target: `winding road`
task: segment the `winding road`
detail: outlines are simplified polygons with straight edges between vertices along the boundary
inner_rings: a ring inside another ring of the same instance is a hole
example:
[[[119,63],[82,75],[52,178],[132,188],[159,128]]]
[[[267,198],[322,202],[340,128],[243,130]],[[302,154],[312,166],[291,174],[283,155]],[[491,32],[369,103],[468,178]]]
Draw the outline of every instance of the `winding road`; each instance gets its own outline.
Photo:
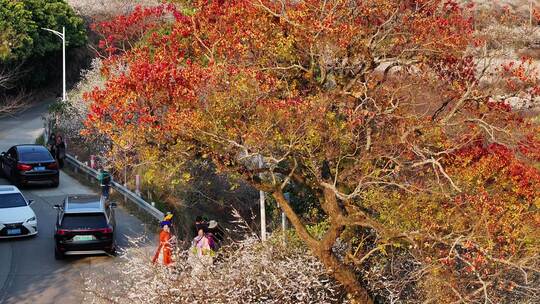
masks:
[[[60,186],[56,189],[37,186],[22,189],[26,198],[36,200],[32,206],[37,216],[39,234],[34,237],[19,239],[0,240],[0,304],[24,303],[57,304],[82,303],[85,295],[84,286],[84,280],[94,272],[106,273],[111,272],[116,259],[108,256],[72,256],[60,261],[55,260],[53,235],[56,212],[52,205],[60,203],[66,194],[72,194],[95,193],[97,189],[91,189],[81,184],[76,180],[62,172],[60,178]],[[34,107],[15,117],[0,118],[0,151],[5,151],[14,144],[33,143],[43,130],[43,122],[40,116],[46,112],[47,104]],[[127,236],[135,236],[148,235],[148,228],[138,219],[120,207],[116,211],[118,235],[116,240],[121,248],[128,245]],[[0,184],[9,184],[8,180],[0,177]]]

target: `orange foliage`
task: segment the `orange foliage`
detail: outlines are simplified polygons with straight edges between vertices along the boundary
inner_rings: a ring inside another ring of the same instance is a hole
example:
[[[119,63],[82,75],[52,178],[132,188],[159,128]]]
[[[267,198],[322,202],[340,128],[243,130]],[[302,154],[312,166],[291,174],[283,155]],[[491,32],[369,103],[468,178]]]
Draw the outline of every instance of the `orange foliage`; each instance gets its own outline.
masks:
[[[422,272],[422,296],[443,303],[458,299],[456,293],[477,301],[486,295],[478,291],[489,278],[505,283],[510,279],[496,270],[501,264],[515,270],[519,260],[527,261],[528,267],[535,270],[539,262],[531,256],[538,248],[538,171],[531,162],[538,157],[539,136],[530,132],[534,124],[521,117],[482,84],[476,59],[468,51],[477,41],[466,9],[451,1],[416,0],[332,1],[280,1],[258,0],[209,1],[197,0],[178,6],[168,6],[122,18],[104,28],[119,33],[132,33],[130,20],[137,24],[159,13],[163,23],[141,28],[143,41],[110,57],[103,72],[108,82],[85,96],[92,103],[86,132],[100,132],[112,138],[114,154],[119,147],[143,158],[143,151],[162,161],[152,164],[167,176],[179,176],[178,163],[203,155],[211,159],[219,169],[240,176],[258,188],[272,193],[303,240],[355,297],[370,302],[370,296],[353,271],[330,250],[343,231],[356,226],[373,228],[384,248],[393,239],[411,243],[413,253],[424,257],[430,271]],[[306,231],[301,214],[296,214],[281,195],[289,182],[304,186],[317,197],[330,225],[322,240],[316,239]],[[511,90],[537,95],[537,76],[526,71],[526,60],[518,65],[507,65],[502,72]],[[130,37],[109,35],[104,46],[109,48],[125,41]],[[493,280],[487,296],[503,300]],[[254,165],[259,154],[264,160],[261,170]],[[443,269],[444,279],[438,280],[437,269]],[[453,286],[455,293],[449,293],[445,281]]]

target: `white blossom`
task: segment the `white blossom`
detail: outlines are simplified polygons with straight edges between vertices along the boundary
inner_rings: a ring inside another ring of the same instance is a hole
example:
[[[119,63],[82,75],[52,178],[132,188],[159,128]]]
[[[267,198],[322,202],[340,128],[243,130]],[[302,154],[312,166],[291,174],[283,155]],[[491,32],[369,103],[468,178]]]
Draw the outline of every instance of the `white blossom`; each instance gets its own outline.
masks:
[[[280,238],[272,239],[264,243],[253,237],[244,240],[222,248],[217,255],[213,264],[197,274],[193,274],[193,261],[188,259],[189,250],[176,251],[174,267],[167,267],[151,264],[152,251],[138,241],[120,257],[121,261],[115,264],[115,268],[121,278],[112,282],[105,277],[111,277],[110,273],[96,274],[86,280],[87,301],[91,303],[346,303],[341,286],[327,275],[322,264],[305,249],[283,246]]]

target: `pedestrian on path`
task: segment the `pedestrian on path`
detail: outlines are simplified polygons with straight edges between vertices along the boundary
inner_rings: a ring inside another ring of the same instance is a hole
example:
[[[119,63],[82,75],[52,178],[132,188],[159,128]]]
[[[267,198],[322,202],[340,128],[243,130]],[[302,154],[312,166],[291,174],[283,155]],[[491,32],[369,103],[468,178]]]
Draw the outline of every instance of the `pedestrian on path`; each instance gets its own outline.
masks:
[[[199,215],[199,216],[196,217],[195,222],[195,231],[197,234],[199,230],[202,229],[206,233],[209,225],[203,218],[203,217]]]
[[[55,149],[55,154],[57,155],[54,155],[57,160],[60,169],[64,167],[64,160],[66,156],[66,146],[62,136],[58,135],[56,136]]]
[[[208,231],[206,234],[207,238],[209,239],[209,243],[210,247],[213,251],[216,251],[223,240],[223,235],[218,222],[214,220],[210,220],[208,224]]]
[[[49,136],[47,143],[47,147],[53,157],[56,158],[56,135],[53,131]]]
[[[210,245],[209,240],[203,228],[198,229],[198,236],[194,238],[193,242],[193,246],[196,250],[197,256],[201,257],[203,256],[210,255],[211,248]]]
[[[154,264],[161,258],[161,263],[166,266],[170,266],[172,262],[172,244],[174,241],[174,236],[171,235],[170,230],[170,221],[162,221],[160,224],[162,229],[159,235],[159,244],[157,249],[152,260]]]
[[[193,240],[190,252],[188,256],[188,262],[192,268],[191,276],[196,277],[208,271],[208,269],[213,263],[213,259],[214,253],[211,248],[207,237],[203,228],[198,229],[198,235]]]
[[[98,180],[100,184],[102,191],[102,196],[106,198],[107,200],[109,197],[110,189],[110,185],[112,181],[112,177],[110,173],[103,168],[101,168],[98,174]]]

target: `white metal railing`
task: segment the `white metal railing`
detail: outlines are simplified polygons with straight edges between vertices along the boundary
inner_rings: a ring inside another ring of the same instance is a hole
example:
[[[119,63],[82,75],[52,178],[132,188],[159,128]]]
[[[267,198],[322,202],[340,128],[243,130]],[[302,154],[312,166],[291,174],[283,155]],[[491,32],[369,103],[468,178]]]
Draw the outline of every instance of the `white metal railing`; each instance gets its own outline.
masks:
[[[130,190],[119,183],[113,180],[111,184],[112,188],[121,194],[129,201],[135,204],[139,208],[150,215],[161,222],[164,216],[163,212],[162,212],[147,202],[138,195]],[[66,154],[66,161],[76,168],[84,172],[90,176],[96,179],[98,178],[98,172],[83,163],[74,157],[70,155]]]
[[[111,184],[112,188],[121,194],[129,201],[133,203],[140,209],[145,212],[159,221],[163,220],[164,214],[162,212],[144,200],[144,199],[121,184],[113,180]],[[66,153],[65,161],[69,162],[73,167],[84,172],[93,178],[98,179],[98,172],[94,169],[88,166],[80,161],[76,158]],[[43,138],[46,145],[47,143],[50,132],[50,116],[43,116],[44,124],[44,129]]]

